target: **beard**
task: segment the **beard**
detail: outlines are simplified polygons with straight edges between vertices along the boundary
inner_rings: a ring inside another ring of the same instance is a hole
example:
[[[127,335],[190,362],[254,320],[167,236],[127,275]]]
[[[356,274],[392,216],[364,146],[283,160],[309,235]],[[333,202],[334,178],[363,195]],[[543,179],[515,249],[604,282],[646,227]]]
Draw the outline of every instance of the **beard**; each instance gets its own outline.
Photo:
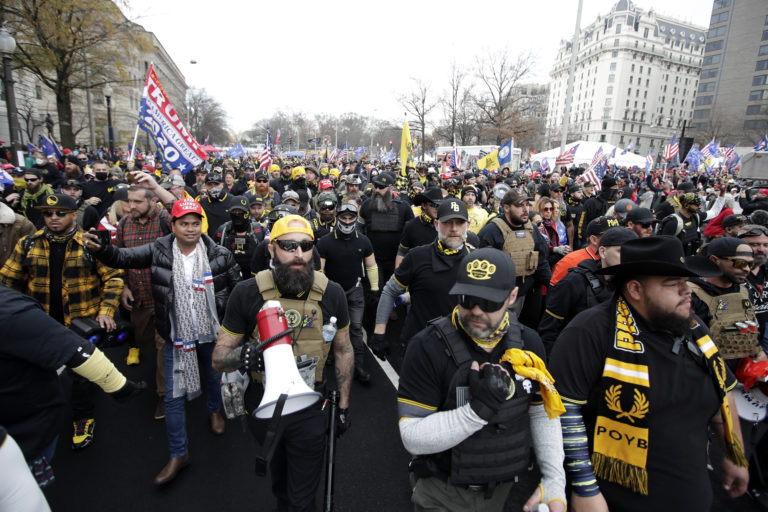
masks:
[[[275,280],[279,290],[282,294],[292,296],[297,296],[301,293],[309,290],[312,285],[314,276],[311,261],[305,263],[301,269],[294,269],[289,266],[295,262],[287,264],[281,262],[276,258],[272,258],[275,274]]]
[[[370,201],[371,202],[370,206],[371,210],[376,212],[383,213],[387,212],[392,202],[392,195],[391,190],[387,190],[382,196],[374,191],[374,192]]]
[[[757,267],[764,265],[768,260],[768,256],[767,258],[766,255],[762,254],[758,255],[756,252],[753,257],[754,258],[754,262]]]
[[[647,321],[653,330],[670,332],[673,336],[682,336],[690,332],[691,322],[693,318],[691,311],[686,315],[683,315],[661,308],[651,301],[648,305],[647,314]]]
[[[455,250],[459,249],[463,246],[465,242],[467,237],[466,231],[458,242],[454,237],[449,238],[448,236],[444,235],[438,231],[438,238],[444,247],[450,250]]]
[[[498,326],[493,326],[489,325],[485,317],[473,315],[470,311],[466,315],[461,315],[461,322],[467,332],[473,337],[481,339],[489,337],[495,330]],[[469,323],[474,321],[485,324],[485,328],[476,328]]]

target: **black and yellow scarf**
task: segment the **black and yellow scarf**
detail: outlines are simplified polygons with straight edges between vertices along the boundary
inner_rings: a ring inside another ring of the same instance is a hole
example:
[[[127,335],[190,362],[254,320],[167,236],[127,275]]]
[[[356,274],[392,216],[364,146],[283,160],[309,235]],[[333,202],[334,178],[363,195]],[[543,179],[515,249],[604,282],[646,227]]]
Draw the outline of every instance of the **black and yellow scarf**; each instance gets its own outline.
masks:
[[[648,476],[646,467],[649,444],[649,419],[650,403],[648,398],[650,385],[647,354],[643,342],[634,338],[639,332],[633,315],[624,299],[620,296],[616,303],[616,325],[614,342],[606,357],[600,386],[604,400],[599,403],[594,431],[594,444],[591,459],[595,474],[598,478],[612,482],[644,495],[648,495]],[[705,328],[696,324],[692,326],[692,335],[705,356],[708,370],[721,401],[721,410],[724,420],[727,454],[731,460],[743,467],[747,466],[742,447],[733,433],[725,380],[726,376],[725,364]]]
[[[479,346],[485,348],[494,348],[504,337],[509,329],[509,312],[506,312],[499,325],[488,337],[481,338],[477,338],[471,335],[466,327],[463,326],[459,312],[459,307],[456,305],[451,315],[452,324],[455,328],[462,331],[468,336]]]

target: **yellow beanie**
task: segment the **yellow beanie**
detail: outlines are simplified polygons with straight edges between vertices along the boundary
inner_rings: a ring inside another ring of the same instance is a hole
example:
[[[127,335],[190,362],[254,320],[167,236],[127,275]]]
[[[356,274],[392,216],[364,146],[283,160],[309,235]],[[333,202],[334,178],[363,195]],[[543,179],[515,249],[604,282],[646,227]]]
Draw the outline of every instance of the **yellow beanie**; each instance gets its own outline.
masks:
[[[297,179],[295,178],[299,175],[307,175],[303,166],[298,166],[293,168],[292,173],[292,179]]]

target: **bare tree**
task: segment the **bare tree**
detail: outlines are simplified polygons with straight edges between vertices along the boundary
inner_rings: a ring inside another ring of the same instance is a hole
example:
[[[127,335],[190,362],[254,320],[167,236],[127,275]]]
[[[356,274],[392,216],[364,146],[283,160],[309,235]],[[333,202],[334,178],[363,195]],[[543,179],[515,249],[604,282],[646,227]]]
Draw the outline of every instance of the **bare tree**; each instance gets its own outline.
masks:
[[[430,85],[418,79],[412,78],[413,83],[411,91],[406,94],[399,97],[398,100],[405,109],[407,113],[416,119],[415,130],[420,132],[421,138],[420,150],[421,160],[424,160],[425,148],[427,115],[428,116],[438,104],[430,100]]]
[[[502,144],[506,139],[514,136],[515,127],[513,122],[518,114],[520,97],[515,94],[515,87],[529,75],[532,69],[534,60],[530,53],[520,54],[513,56],[505,49],[476,58],[476,70],[477,76],[483,86],[483,92],[476,97],[476,104],[482,113],[483,119],[492,129],[497,144]]]
[[[227,116],[225,111],[218,101],[208,95],[205,89],[190,88],[188,91],[188,104],[190,123],[190,131],[197,141],[201,141],[210,136],[210,142],[221,144],[230,141],[230,135],[227,128],[226,120]]]
[[[447,83],[447,87],[439,101],[443,114],[442,122],[436,127],[435,132],[440,138],[450,143],[456,138],[460,115],[460,112],[464,106],[472,100],[471,93],[471,84],[467,85],[467,73],[457,66],[455,60],[452,65],[449,77]]]

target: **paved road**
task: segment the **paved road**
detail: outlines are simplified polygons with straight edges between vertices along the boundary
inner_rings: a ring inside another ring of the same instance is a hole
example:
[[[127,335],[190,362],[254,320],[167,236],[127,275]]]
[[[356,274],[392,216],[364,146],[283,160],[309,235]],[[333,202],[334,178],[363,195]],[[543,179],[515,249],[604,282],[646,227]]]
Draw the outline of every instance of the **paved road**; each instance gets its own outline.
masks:
[[[188,405],[187,425],[190,442],[191,464],[169,485],[159,488],[151,481],[168,459],[164,422],[152,420],[156,396],[147,392],[129,404],[118,404],[102,393],[98,398],[94,445],[81,452],[73,452],[70,447],[71,423],[62,421],[60,443],[53,463],[57,481],[46,494],[54,511],[163,511],[208,512],[224,510],[271,512],[276,506],[270,491],[268,479],[256,477],[253,467],[256,444],[249,433],[245,433],[237,422],[229,422],[225,436],[217,437],[208,431],[204,400],[199,398]],[[364,387],[354,383],[352,393],[352,429],[339,441],[336,468],[337,472],[335,502],[337,512],[406,511],[411,509],[407,467],[409,456],[402,447],[397,429],[395,389],[373,357],[368,353],[367,362],[373,374],[373,384]],[[142,364],[137,367],[125,367],[124,360],[127,348],[108,349],[107,354],[131,378],[154,382],[149,350],[144,351]],[[514,488],[505,510],[521,510],[525,500],[537,483],[537,475],[535,469]],[[717,496],[713,511],[721,512],[738,510],[748,512],[761,510],[747,497],[732,502],[715,486]],[[399,357],[395,354],[392,366],[399,369]]]

